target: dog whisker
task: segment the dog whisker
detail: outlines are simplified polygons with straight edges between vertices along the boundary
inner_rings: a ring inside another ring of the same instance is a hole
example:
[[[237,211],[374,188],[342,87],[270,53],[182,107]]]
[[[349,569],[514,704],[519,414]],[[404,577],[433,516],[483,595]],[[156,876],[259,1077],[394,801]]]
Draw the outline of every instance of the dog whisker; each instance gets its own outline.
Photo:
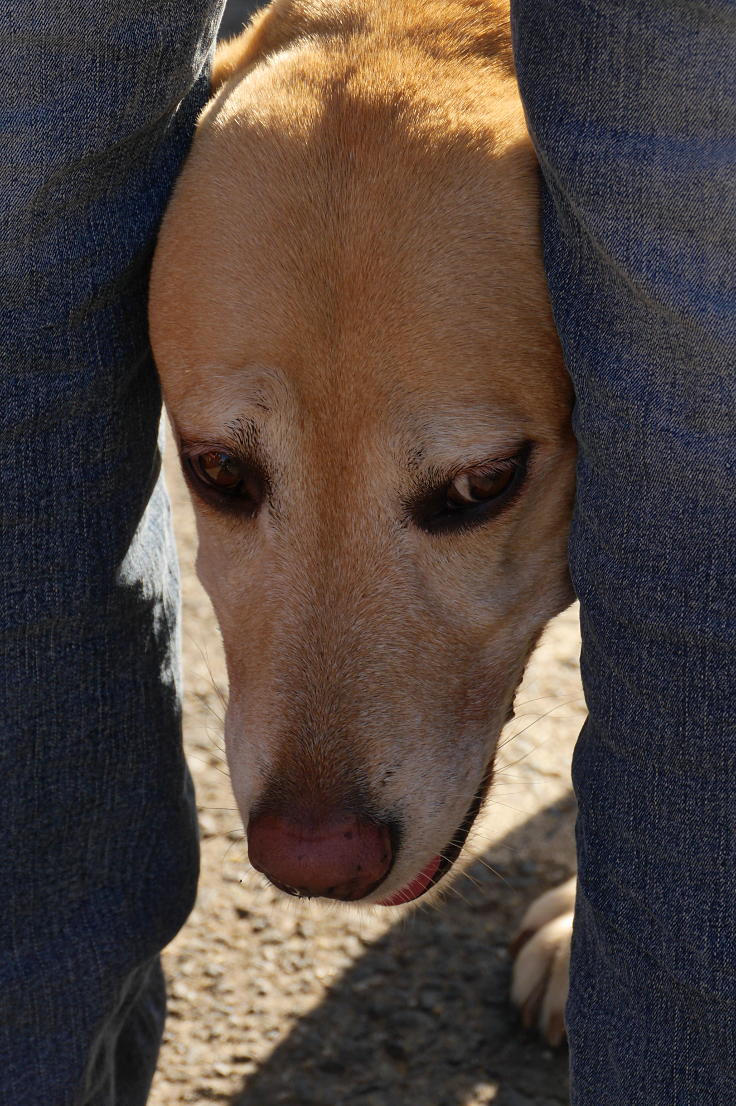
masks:
[[[548,710],[539,715],[530,723],[501,742],[497,747],[497,752],[499,751],[512,741],[524,733],[538,722],[547,717],[560,708],[576,702],[580,702],[583,697],[579,696],[564,700],[556,704]]]
[[[221,862],[221,866],[224,865],[228,858],[229,854],[234,847],[242,844],[244,838],[240,838],[233,841],[232,840],[224,853]]]
[[[461,900],[466,906],[470,907],[471,903],[467,898],[460,890],[456,882],[448,885],[442,889],[446,894],[451,895]]]
[[[459,871],[459,877],[468,881],[478,890],[482,890],[483,886],[480,881],[470,874],[470,871],[468,869]]]
[[[513,767],[520,763],[528,757],[539,750],[544,742],[543,742],[530,749],[515,760],[509,763],[508,767]],[[503,771],[503,768],[500,770]]]
[[[512,890],[512,886],[507,879],[484,858],[480,856],[475,859],[481,864],[481,865],[498,878],[508,887]]]
[[[195,760],[203,764],[207,767],[212,768],[224,775],[230,781],[230,773],[221,768],[216,764],[212,763],[213,756],[209,761],[190,753],[188,756],[190,760]]]
[[[493,848],[502,847],[507,849],[513,853],[520,853],[521,849],[511,845],[504,841],[497,841],[486,831],[484,832],[482,825],[473,828],[467,842],[468,855],[474,860],[479,858],[481,851],[489,850]]]
[[[521,701],[514,705],[521,707],[528,705],[532,703],[541,701],[545,699],[556,698],[556,696],[552,695],[542,695],[529,699]]]
[[[225,712],[228,706],[228,701],[224,692],[222,691],[215,678],[210,665],[209,659],[205,651],[199,642],[194,639],[191,635],[187,635],[189,639],[195,646],[198,650],[207,670],[213,688]]]
[[[213,736],[208,727],[205,727],[205,731],[208,738],[213,746],[219,753],[223,754],[222,758],[220,758],[222,763],[225,763],[225,754],[226,752],[224,744],[220,744]]]
[[[526,817],[530,816],[533,812],[529,810],[525,810],[521,808],[518,808],[506,803],[502,802],[494,797],[491,797],[488,801],[489,805],[496,805],[501,806],[514,812],[522,815]]]
[[[220,715],[204,696],[198,695],[197,697],[200,704],[204,706],[207,711],[211,714],[218,723],[220,728],[224,728],[225,722],[224,716]]]
[[[527,795],[530,790],[530,780],[523,780],[510,781],[514,784],[512,787],[501,789],[494,788],[491,797],[491,801],[499,796]]]

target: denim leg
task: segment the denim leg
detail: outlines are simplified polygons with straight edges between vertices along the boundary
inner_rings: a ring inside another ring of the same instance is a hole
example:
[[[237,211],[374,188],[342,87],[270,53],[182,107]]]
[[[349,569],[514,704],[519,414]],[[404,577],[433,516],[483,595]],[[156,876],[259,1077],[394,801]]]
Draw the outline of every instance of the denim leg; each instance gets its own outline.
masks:
[[[156,228],[207,91],[207,67],[223,0],[119,0],[114,5],[91,0],[11,0],[0,9],[0,415],[0,634],[0,793],[3,905],[0,911],[0,1102],[20,1106],[140,1106],[147,1096],[165,1008],[157,953],[183,923],[194,899],[197,871],[196,818],[180,737],[177,571],[157,441],[161,399],[146,336],[146,283]]]
[[[514,0],[514,42],[521,89],[545,179],[543,218],[545,260],[558,330],[576,390],[575,427],[580,446],[579,485],[569,551],[582,613],[582,669],[590,715],[576,748],[573,774],[579,805],[577,836],[580,871],[568,1020],[574,1105],[584,1106],[726,1106],[736,1100],[736,261],[736,5],[732,0]]]

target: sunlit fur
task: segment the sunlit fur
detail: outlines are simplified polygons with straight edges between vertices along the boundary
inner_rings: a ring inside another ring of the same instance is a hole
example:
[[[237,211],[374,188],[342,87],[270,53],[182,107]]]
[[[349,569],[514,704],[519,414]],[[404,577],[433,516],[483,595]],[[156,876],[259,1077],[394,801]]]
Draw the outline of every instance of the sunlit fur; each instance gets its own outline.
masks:
[[[187,447],[257,448],[270,475],[271,496],[256,519],[244,519],[196,501],[200,546],[198,569],[222,628],[231,685],[225,743],[242,818],[263,802],[287,808],[354,805],[403,826],[402,846],[387,881],[369,900],[386,898],[447,848],[480,785],[530,651],[546,621],[571,601],[565,550],[573,490],[574,446],[569,424],[571,395],[548,305],[539,242],[537,169],[513,78],[506,4],[476,0],[279,0],[222,51],[215,69],[215,88],[163,224],[151,284],[151,329],[155,355],[175,433]],[[508,458],[525,442],[534,443],[524,491],[495,519],[460,534],[428,534],[407,518],[406,504],[421,474],[457,471],[489,458]]]

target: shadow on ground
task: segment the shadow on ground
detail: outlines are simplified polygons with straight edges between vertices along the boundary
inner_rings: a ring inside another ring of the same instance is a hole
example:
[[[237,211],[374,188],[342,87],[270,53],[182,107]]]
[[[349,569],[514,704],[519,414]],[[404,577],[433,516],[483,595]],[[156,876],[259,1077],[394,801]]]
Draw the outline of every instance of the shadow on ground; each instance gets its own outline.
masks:
[[[553,1053],[533,1035],[522,1031],[508,1001],[510,966],[506,946],[526,904],[542,890],[567,876],[574,867],[573,831],[574,801],[571,795],[545,809],[494,845],[486,857],[473,863],[453,894],[435,908],[426,908],[397,923],[385,937],[367,947],[316,1010],[295,1023],[290,1034],[232,1101],[233,1106],[462,1106],[468,1101],[505,1106],[561,1106],[569,1101],[566,1050]],[[504,872],[504,883],[487,865]]]

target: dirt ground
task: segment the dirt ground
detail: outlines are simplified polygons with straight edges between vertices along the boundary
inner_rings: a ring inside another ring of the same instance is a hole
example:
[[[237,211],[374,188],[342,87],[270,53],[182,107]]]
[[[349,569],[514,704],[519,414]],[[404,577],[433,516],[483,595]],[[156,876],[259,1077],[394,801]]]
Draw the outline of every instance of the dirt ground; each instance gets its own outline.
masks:
[[[170,994],[168,1026],[149,1106],[215,1102],[237,1106],[561,1106],[568,1102],[567,1053],[549,1051],[534,1035],[521,1031],[508,1001],[510,966],[506,945],[529,900],[574,870],[574,807],[569,778],[570,753],[585,714],[577,663],[579,644],[576,609],[566,612],[548,628],[517,697],[517,716],[504,734],[496,787],[469,845],[470,861],[439,902],[407,912],[320,907],[281,896],[248,867],[241,825],[233,802],[222,746],[223,699],[226,685],[218,631],[208,602],[193,572],[196,538],[190,505],[173,457],[167,457],[167,468],[182,562],[184,600],[185,742],[197,792],[202,840],[202,873],[197,905],[186,926],[163,954]],[[228,34],[238,30],[252,3],[230,0],[223,27]]]

